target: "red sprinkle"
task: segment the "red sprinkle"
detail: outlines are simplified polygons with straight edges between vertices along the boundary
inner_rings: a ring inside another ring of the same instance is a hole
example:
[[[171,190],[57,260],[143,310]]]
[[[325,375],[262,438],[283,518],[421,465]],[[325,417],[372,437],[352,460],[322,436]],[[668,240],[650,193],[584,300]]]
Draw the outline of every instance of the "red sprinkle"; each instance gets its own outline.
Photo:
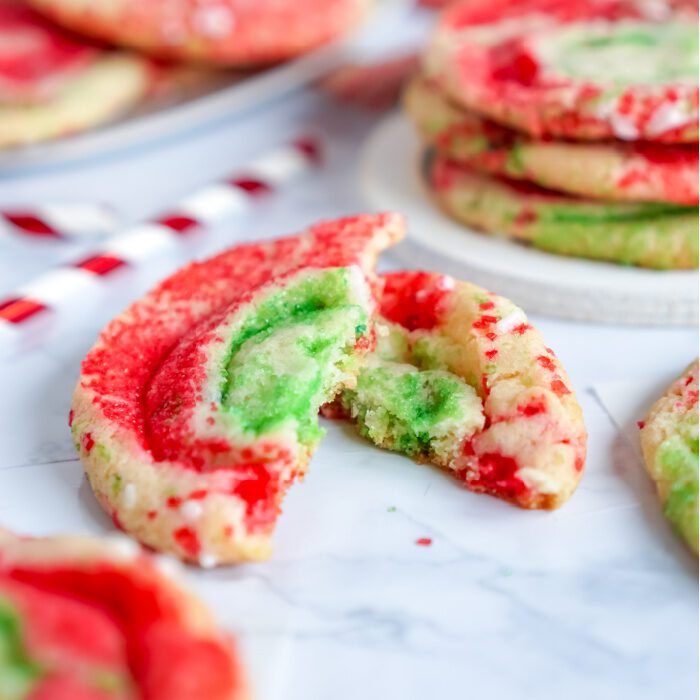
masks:
[[[472,324],[473,329],[485,329],[494,324],[498,322],[499,319],[497,317],[490,315],[482,315],[479,319]]]
[[[83,447],[86,453],[90,453],[93,448],[95,443],[90,432],[87,432],[83,434],[81,441]]]
[[[196,532],[190,527],[184,526],[173,532],[173,537],[175,541],[183,550],[186,554],[192,557],[197,557],[202,549]]]
[[[510,499],[516,498],[528,489],[516,475],[519,468],[517,462],[513,457],[494,453],[485,453],[479,457],[479,473],[477,478],[469,481],[471,485]]]
[[[523,335],[524,333],[532,328],[532,326],[528,324],[523,323],[513,328],[512,333],[514,334]]]
[[[416,539],[415,544],[419,546],[431,546],[433,541],[431,540],[433,539],[426,537]]]
[[[442,275],[417,271],[391,273],[384,276],[384,287],[381,299],[381,313],[389,320],[399,324],[410,330],[434,328],[440,321],[452,292],[451,286],[444,283],[449,279]]]
[[[497,349],[493,349],[488,351],[487,352],[486,350],[485,355],[488,359],[492,359],[498,354],[498,350]]]
[[[645,427],[646,423],[644,420],[641,420],[637,422],[637,425],[639,429],[643,429]]]
[[[68,419],[68,426],[71,428],[74,420],[74,411],[72,408],[69,412]]]
[[[182,503],[182,499],[179,497],[170,497],[166,500],[166,504],[168,508],[174,509],[179,507]]]
[[[554,379],[551,384],[551,390],[556,394],[560,396],[572,393],[560,379]]]
[[[546,405],[543,398],[540,397],[533,400],[525,406],[518,407],[518,411],[525,416],[532,416],[544,413],[546,412]]]
[[[548,370],[553,371],[556,369],[556,365],[552,359],[544,355],[537,356],[537,362],[543,367]]]

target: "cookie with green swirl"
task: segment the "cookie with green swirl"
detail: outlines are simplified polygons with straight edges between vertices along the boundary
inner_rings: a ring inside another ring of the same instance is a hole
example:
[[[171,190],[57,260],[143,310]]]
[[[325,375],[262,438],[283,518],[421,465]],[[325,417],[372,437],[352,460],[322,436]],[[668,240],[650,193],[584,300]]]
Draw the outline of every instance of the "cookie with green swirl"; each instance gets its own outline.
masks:
[[[456,3],[444,13],[424,57],[424,70],[460,105],[537,138],[550,137],[584,140],[616,139],[668,143],[698,143],[698,64],[697,3],[662,0],[653,3],[642,0],[496,0],[480,4],[468,0]]]
[[[698,151],[696,145],[665,145],[619,141],[583,142],[555,139],[536,139],[479,116],[476,112],[463,109],[442,92],[436,83],[417,77],[409,85],[404,95],[404,106],[425,141],[451,160],[464,164],[480,172],[533,182],[543,187],[571,195],[610,201],[655,202],[682,205],[698,205]]]
[[[491,235],[508,237],[551,253],[656,269],[689,269],[698,267],[698,215],[696,207],[654,203],[611,202],[570,196],[524,181],[484,174],[440,155],[428,154],[424,164],[426,182],[434,199],[448,215],[467,226]]]
[[[583,473],[586,451],[586,432],[581,411],[569,379],[552,350],[546,346],[539,332],[529,324],[524,312],[508,300],[469,283],[442,274],[411,271],[384,275],[377,329],[377,345],[360,372],[356,386],[343,390],[338,403],[342,413],[355,421],[360,432],[377,445],[438,466],[450,472],[471,490],[491,494],[525,508],[558,508],[572,495]]]
[[[640,438],[647,470],[651,478],[655,481],[664,512],[674,528],[694,552],[698,552],[698,362],[696,359],[683,374],[652,407],[645,420],[640,422]]]
[[[204,566],[267,557],[283,494],[297,477],[303,474],[322,433],[317,422],[318,407],[355,382],[363,358],[373,343],[372,319],[375,309],[373,266],[377,254],[403,236],[403,221],[397,214],[352,217],[319,224],[300,235],[259,243],[238,245],[204,262],[194,263],[171,276],[109,324],[86,357],[72,403],[70,421],[77,448],[96,497],[120,527],[142,543]]]
[[[218,629],[205,606],[164,573],[156,560],[127,538],[100,539],[74,536],[20,537],[0,528],[0,697],[7,700],[137,700],[145,697],[154,700],[248,700],[247,684],[232,639]]]

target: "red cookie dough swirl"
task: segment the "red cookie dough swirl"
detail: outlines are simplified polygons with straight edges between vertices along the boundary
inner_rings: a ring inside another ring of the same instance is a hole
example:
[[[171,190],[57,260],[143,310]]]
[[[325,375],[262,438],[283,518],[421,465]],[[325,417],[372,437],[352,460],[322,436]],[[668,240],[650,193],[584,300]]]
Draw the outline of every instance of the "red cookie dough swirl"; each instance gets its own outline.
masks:
[[[83,34],[116,44],[137,48],[164,57],[235,66],[243,66],[278,62],[308,51],[328,42],[354,27],[364,14],[369,0],[243,0],[147,0],[31,0],[33,5],[55,21]]]
[[[114,541],[72,537],[21,538],[0,529],[0,697],[16,700],[245,700],[249,696],[232,640],[217,630],[205,606],[162,574],[153,560],[126,538]]]
[[[84,361],[73,400],[70,421],[76,444],[95,494],[120,527],[145,544],[206,566],[268,556],[270,539],[283,494],[296,477],[302,474],[321,435],[317,422],[318,407],[355,380],[361,358],[372,345],[371,317],[376,307],[371,290],[373,264],[377,254],[403,235],[402,219],[395,214],[348,218],[316,225],[300,236],[237,246],[205,262],[192,264],[166,280],[108,325]]]
[[[126,53],[109,51],[86,42],[52,24],[24,5],[14,0],[0,0],[0,147],[22,145],[81,131],[101,123],[128,109],[144,97],[151,86],[153,76],[150,66],[143,58]]]
[[[380,308],[385,327],[378,325],[378,345],[359,376],[357,386],[342,393],[341,405],[358,422],[361,432],[379,445],[450,470],[473,491],[489,493],[526,508],[556,508],[572,494],[582,476],[586,451],[586,434],[582,413],[567,376],[551,349],[546,347],[540,334],[528,323],[524,312],[507,300],[472,284],[441,275],[423,272],[396,272],[385,276]]]
[[[425,57],[424,69],[455,101],[497,121],[537,137],[550,136],[588,140],[611,138],[675,143],[698,143],[698,69],[697,4],[635,0],[495,0],[484,4],[469,1],[456,4],[445,13]]]

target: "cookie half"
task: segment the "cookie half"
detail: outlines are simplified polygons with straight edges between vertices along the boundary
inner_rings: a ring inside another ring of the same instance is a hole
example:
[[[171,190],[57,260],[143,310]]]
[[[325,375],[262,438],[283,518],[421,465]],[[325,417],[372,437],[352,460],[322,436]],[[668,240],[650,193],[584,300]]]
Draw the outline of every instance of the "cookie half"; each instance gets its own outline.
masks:
[[[325,0],[321,3],[311,0],[220,0],[205,3],[194,0],[173,1],[161,0],[31,0],[32,5],[58,23],[82,34],[118,45],[136,48],[162,57],[240,67],[278,62],[301,54],[328,42],[353,28],[365,14],[369,0]]]
[[[398,215],[355,216],[316,225],[302,235],[260,243],[239,245],[207,261],[192,264],[170,277],[108,325],[84,361],[73,399],[70,421],[76,445],[97,498],[119,526],[145,544],[206,566],[269,556],[271,535],[285,490],[303,472],[322,433],[317,424],[318,407],[355,381],[361,359],[371,346],[371,319],[375,309],[372,268],[377,254],[403,236],[403,223]]]
[[[427,183],[434,198],[447,214],[460,222],[489,234],[510,237],[530,244],[539,249],[561,255],[587,258],[656,269],[685,269],[698,267],[698,217],[696,208],[654,203],[605,202],[563,195],[527,182],[482,174],[473,169],[438,155],[426,157],[425,168]]]
[[[248,696],[245,679],[232,640],[220,632],[202,604],[161,572],[154,561],[126,538],[104,540],[67,536],[36,538],[19,537],[0,529],[0,685],[0,697],[19,700],[25,698],[53,698],[133,700],[144,697],[156,700],[245,700]]]
[[[469,0],[452,6],[443,16],[423,62],[425,69],[460,105],[538,138],[546,136],[591,140],[612,138],[670,143],[698,143],[698,57],[697,4],[664,1],[626,0],[499,0],[480,4]]]
[[[339,403],[342,411],[356,422],[361,433],[378,445],[449,470],[472,491],[488,493],[527,508],[556,508],[570,497],[582,476],[586,452],[586,432],[580,407],[564,369],[537,330],[530,325],[524,312],[508,300],[474,285],[442,274],[412,271],[384,275],[377,334],[377,346],[360,373],[357,385],[342,392]]]
[[[698,203],[698,151],[696,145],[673,145],[609,141],[594,143],[548,139],[538,140],[479,116],[476,112],[464,110],[444,94],[437,84],[422,78],[416,78],[409,85],[404,95],[404,106],[423,138],[445,156],[482,172],[533,182],[543,187],[575,195],[612,201],[653,202],[693,205]]]
[[[698,362],[697,359],[652,407],[645,420],[640,423],[640,438],[647,470],[656,484],[666,517],[692,550],[698,554]]]

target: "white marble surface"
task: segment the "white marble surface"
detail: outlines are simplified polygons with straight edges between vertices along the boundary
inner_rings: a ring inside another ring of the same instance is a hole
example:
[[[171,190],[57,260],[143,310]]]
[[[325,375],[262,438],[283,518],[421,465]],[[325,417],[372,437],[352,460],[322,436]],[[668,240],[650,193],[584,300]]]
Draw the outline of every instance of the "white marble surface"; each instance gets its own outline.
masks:
[[[186,580],[212,605],[221,623],[237,635],[259,700],[318,700],[451,698],[625,700],[698,697],[697,563],[670,533],[635,451],[593,397],[591,386],[613,382],[666,382],[698,352],[696,331],[596,326],[535,317],[535,321],[568,368],[583,406],[590,435],[589,459],[582,484],[570,503],[555,513],[524,512],[487,497],[467,493],[443,473],[367,446],[342,425],[332,423],[305,482],[291,488],[275,538],[275,554],[269,562],[215,571],[185,571]],[[81,358],[102,325],[119,309],[188,256],[206,254],[238,240],[289,233],[314,220],[363,210],[356,179],[356,153],[375,118],[304,92],[269,107],[242,121],[220,121],[173,141],[64,169],[34,170],[0,177],[0,203],[95,198],[112,202],[127,220],[146,216],[196,184],[206,182],[304,127],[316,129],[330,142],[327,166],[243,220],[224,226],[183,253],[140,274],[127,274],[57,327],[50,345],[0,366],[0,523],[28,534],[67,531],[106,533],[113,529],[92,498],[73,453],[66,424],[69,400]],[[74,257],[78,248],[65,243],[34,243],[6,237],[0,240],[0,295],[57,261]],[[421,536],[433,539],[430,548],[414,544]]]

